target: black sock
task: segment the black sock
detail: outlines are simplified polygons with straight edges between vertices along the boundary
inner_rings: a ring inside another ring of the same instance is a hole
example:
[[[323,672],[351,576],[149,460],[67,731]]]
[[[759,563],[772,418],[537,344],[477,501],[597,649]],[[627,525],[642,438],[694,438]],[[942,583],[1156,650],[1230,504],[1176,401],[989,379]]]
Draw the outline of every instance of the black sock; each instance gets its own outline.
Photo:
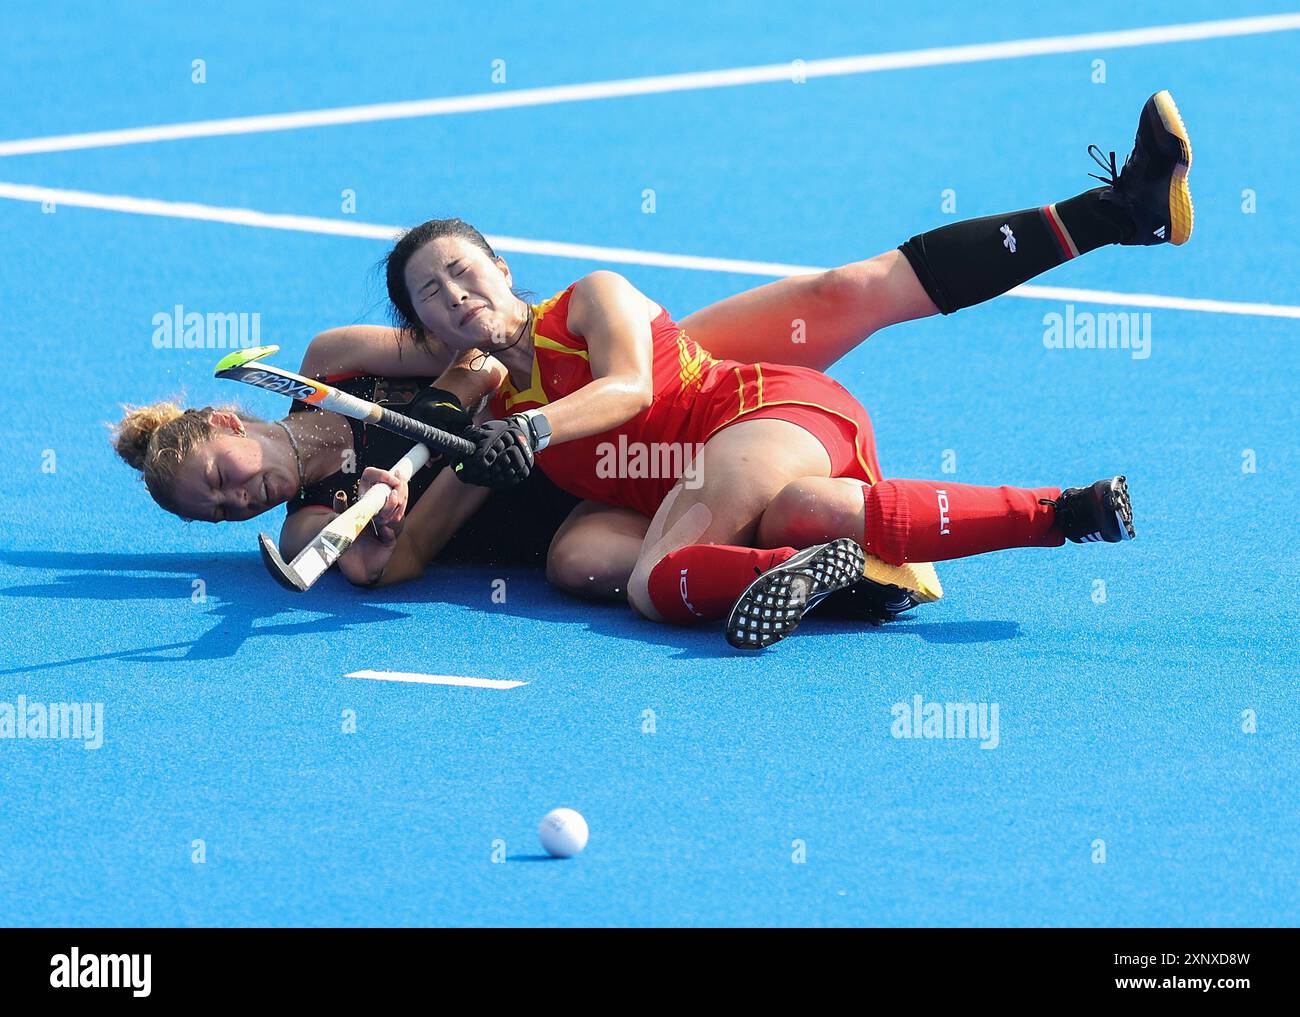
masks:
[[[1052,205],[959,222],[912,237],[900,247],[922,285],[940,311],[945,314],[991,299],[1066,261],[1100,247],[1122,241],[1133,228],[1126,214],[1113,204],[1099,200],[1107,188],[1099,187]]]

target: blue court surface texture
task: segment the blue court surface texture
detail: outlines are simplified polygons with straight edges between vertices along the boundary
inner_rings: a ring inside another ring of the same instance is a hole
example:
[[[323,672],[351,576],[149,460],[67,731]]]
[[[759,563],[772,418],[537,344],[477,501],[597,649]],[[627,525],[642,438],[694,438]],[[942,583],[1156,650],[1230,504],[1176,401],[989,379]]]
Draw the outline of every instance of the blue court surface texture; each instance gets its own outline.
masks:
[[[6,365],[0,554],[0,697],[15,719],[1,745],[0,918],[5,924],[1293,925],[1300,921],[1296,666],[1300,207],[1300,21],[1275,4],[1148,3],[684,5],[658,0],[637,5],[486,3],[448,14],[426,4],[8,4],[0,74],[0,289]],[[304,596],[282,591],[262,569],[255,537],[281,520],[187,524],[157,508],[106,439],[122,407],[181,393],[193,406],[231,400],[271,418],[287,401],[211,377],[221,349],[155,349],[153,315],[184,309],[259,314],[261,337],[292,370],[313,334],[344,323],[387,320],[375,267],[393,227],[456,214],[498,239],[519,284],[545,298],[598,267],[617,269],[678,317],[780,274],[696,257],[824,268],[873,256],[944,222],[1058,201],[1091,186],[1088,143],[1126,154],[1145,97],[1163,87],[1175,95],[1195,144],[1196,235],[1186,247],[1103,248],[1033,281],[1061,292],[1020,295],[879,332],[830,370],[872,413],[886,474],[980,484],[1075,485],[1118,472],[1129,476],[1139,539],[1129,544],[1019,550],[942,564],[946,598],[882,628],[816,618],[769,652],[735,654],[715,626],[674,629],[560,595],[535,571],[444,568],[407,587],[356,591],[334,573]],[[460,96],[471,108],[260,129],[240,120],[184,138],[80,134]],[[1071,313],[1147,313],[1148,351],[1046,348],[1046,321]],[[996,704],[998,739],[894,737],[894,705]],[[102,703],[102,742],[16,736],[22,704]],[[546,861],[536,824],[554,806],[578,808],[593,831],[584,855]],[[613,82],[785,64],[787,77],[616,92]],[[513,689],[356,680],[359,669],[525,681]],[[828,75],[817,60],[912,53]],[[1175,26],[1259,17],[1184,38]],[[303,221],[233,222],[239,209]],[[511,92],[596,84],[591,95]]]

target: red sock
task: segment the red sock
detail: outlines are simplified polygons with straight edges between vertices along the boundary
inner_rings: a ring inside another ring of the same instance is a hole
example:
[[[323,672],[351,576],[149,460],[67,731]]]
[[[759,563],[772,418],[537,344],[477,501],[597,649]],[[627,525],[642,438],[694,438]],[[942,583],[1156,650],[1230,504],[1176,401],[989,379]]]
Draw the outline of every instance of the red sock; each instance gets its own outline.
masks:
[[[1060,488],[1023,489],[1012,487],[988,487],[914,480],[887,480],[865,488],[866,524],[864,548],[889,564],[949,560],[1013,547],[1060,546],[1065,539],[1053,526],[1055,516],[1053,507],[1039,504],[1039,498],[1059,498]]]
[[[648,592],[655,609],[665,621],[676,623],[722,619],[757,575],[783,562],[796,553],[795,548],[760,549],[723,545],[697,545],[683,547],[669,553],[654,566],[648,578]]]

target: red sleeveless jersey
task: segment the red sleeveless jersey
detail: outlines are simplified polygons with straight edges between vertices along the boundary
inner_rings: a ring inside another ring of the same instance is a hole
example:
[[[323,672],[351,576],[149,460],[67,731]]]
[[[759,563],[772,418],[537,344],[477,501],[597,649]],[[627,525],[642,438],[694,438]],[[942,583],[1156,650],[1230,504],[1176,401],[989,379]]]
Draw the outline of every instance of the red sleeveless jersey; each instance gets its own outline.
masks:
[[[851,476],[871,484],[880,478],[870,423],[864,410],[842,386],[817,371],[777,364],[745,364],[714,359],[662,310],[652,323],[652,404],[624,424],[603,433],[552,445],[537,454],[537,462],[554,484],[579,497],[633,509],[651,517],[712,435],[737,420],[770,417],[791,420],[807,428],[826,446],[833,463],[832,476]],[[497,417],[546,406],[592,382],[587,342],[567,329],[568,307],[575,283],[533,308],[533,358],[530,386],[520,391],[508,377],[493,398],[492,409]]]

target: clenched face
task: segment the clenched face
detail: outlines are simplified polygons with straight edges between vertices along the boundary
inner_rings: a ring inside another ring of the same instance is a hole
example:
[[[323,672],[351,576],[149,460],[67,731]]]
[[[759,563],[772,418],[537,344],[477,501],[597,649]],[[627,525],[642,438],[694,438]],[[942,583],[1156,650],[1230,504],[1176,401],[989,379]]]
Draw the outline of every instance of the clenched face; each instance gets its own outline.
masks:
[[[267,454],[267,449],[257,439],[219,430],[215,436],[194,449],[177,471],[173,496],[182,514],[191,519],[213,522],[249,519],[289,500],[298,491],[299,479],[292,467]]]
[[[504,260],[491,258],[477,246],[460,238],[437,238],[413,253],[405,268],[405,284],[419,319],[429,333],[450,348],[459,352],[478,348],[488,352],[510,341],[526,319],[526,308],[511,290],[511,277]]]

